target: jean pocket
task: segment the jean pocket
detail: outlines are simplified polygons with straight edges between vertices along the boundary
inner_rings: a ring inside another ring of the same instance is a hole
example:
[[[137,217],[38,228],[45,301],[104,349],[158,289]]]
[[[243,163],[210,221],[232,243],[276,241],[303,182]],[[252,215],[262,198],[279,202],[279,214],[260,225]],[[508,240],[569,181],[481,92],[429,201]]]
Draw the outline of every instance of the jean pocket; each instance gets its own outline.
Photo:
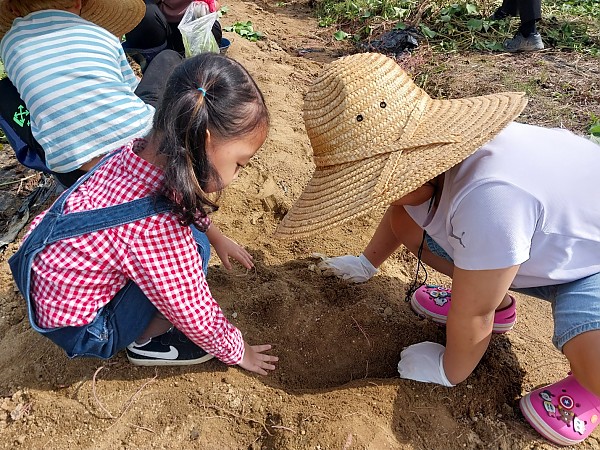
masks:
[[[111,334],[107,326],[107,318],[100,312],[94,321],[86,327],[85,331],[81,335],[78,341],[72,349],[69,355],[71,357],[90,357],[109,358],[113,355],[111,339]]]

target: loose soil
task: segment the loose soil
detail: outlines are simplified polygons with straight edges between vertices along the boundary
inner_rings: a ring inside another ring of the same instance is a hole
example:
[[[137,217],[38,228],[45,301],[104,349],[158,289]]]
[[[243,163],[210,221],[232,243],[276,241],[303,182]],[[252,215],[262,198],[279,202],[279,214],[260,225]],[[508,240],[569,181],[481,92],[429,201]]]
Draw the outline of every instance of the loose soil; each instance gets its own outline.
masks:
[[[36,449],[424,449],[550,449],[555,447],[541,439],[522,417],[517,400],[529,390],[564,377],[569,368],[565,358],[551,346],[552,321],[549,304],[517,294],[519,320],[511,334],[495,336],[481,363],[467,381],[451,389],[399,379],[395,368],[404,347],[425,340],[444,343],[444,329],[416,317],[402,299],[414,273],[414,258],[402,250],[395,254],[369,283],[353,285],[312,272],[311,253],[359,254],[373,232],[380,215],[363,218],[307,240],[277,241],[270,235],[312,174],[311,151],[302,120],[303,95],[323,64],[354,49],[331,38],[333,30],[319,29],[307,3],[234,1],[222,21],[225,26],[248,19],[268,38],[255,44],[227,32],[232,44],[228,54],[247,67],[263,90],[272,115],[272,126],[267,142],[236,183],[226,190],[215,220],[226,234],[246,246],[255,258],[256,270],[225,270],[216,256],[211,261],[209,277],[210,288],[226,313],[251,343],[272,343],[280,360],[277,371],[264,378],[214,360],[200,366],[183,368],[135,368],[122,353],[111,360],[69,360],[62,351],[30,329],[24,304],[10,276],[6,259],[18,248],[18,240],[7,246],[0,259],[0,447]],[[531,100],[520,121],[548,126],[563,126],[584,134],[592,113],[600,114],[599,60],[550,50],[531,55],[486,54],[434,55],[424,47],[400,62],[432,96],[466,96],[505,90],[526,90]],[[36,185],[40,176],[17,165],[8,146],[0,154],[0,201],[4,230],[24,198]],[[579,449],[600,449],[600,433],[598,429]],[[449,280],[429,269],[429,280],[447,284]]]

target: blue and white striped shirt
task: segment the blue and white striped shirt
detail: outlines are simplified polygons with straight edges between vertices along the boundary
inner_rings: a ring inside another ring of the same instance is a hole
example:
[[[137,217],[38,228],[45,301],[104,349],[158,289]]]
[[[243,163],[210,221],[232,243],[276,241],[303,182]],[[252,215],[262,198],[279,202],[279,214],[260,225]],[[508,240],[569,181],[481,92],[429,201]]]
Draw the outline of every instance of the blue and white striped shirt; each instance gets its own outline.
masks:
[[[51,170],[62,173],[73,171],[92,159],[122,146],[133,138],[146,136],[151,130],[154,108],[144,103],[134,92],[138,81],[129,64],[118,39],[106,30],[69,12],[54,10],[45,10],[32,13],[23,18],[17,18],[0,43],[0,56],[4,62],[6,73],[16,87],[29,110],[33,135],[43,148],[46,156],[46,164]]]

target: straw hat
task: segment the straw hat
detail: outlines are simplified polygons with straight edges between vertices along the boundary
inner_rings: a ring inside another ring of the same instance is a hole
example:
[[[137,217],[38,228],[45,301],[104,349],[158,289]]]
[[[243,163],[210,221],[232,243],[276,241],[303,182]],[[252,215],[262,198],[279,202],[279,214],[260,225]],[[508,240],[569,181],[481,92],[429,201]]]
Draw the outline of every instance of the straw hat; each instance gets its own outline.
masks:
[[[104,28],[119,38],[134,28],[143,18],[147,9],[143,0],[83,0],[83,4],[81,17]],[[2,39],[11,26],[16,17],[9,7],[7,0],[0,0],[0,39]],[[27,0],[16,0],[22,3],[27,3]]]
[[[362,53],[341,58],[328,65],[309,89],[304,102],[304,123],[314,152],[315,171],[304,191],[276,230],[276,237],[304,237],[318,230],[329,229],[355,218],[371,213],[378,207],[389,204],[409,193],[462,161],[501,131],[506,125],[520,114],[527,103],[523,93],[508,92],[454,100],[434,100],[423,90],[419,88],[394,60],[377,53]]]

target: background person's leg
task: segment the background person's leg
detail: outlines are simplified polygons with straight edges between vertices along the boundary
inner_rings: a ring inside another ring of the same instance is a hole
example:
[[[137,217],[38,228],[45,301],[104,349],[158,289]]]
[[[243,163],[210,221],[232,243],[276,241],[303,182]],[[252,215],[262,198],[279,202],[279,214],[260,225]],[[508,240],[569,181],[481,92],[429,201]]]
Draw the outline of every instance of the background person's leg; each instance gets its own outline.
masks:
[[[490,18],[490,19],[495,20],[501,20],[511,16],[516,16],[518,12],[518,0],[504,0],[501,6],[497,8]]]
[[[532,21],[537,21],[542,18],[541,11],[541,0],[519,0],[518,5],[518,10],[521,24]]]
[[[164,50],[157,55],[149,64],[138,86],[135,91],[136,95],[146,103],[156,107],[159,99],[166,84],[166,81],[172,70],[183,61],[182,55],[172,50]]]

